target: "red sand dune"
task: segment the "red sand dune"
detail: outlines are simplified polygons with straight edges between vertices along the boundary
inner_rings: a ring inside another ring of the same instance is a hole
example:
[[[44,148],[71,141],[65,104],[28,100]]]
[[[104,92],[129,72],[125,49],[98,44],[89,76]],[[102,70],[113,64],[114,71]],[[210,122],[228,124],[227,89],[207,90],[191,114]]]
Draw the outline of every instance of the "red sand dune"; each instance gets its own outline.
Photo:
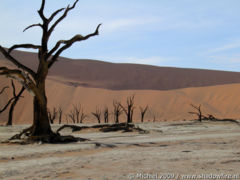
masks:
[[[69,80],[66,83],[70,85],[77,86],[100,88],[114,90],[141,90],[145,89],[154,90],[167,90],[183,88],[208,86],[237,83],[240,83],[240,73],[236,72],[230,72],[206,70],[177,68],[161,67],[147,65],[127,64],[118,64],[92,60],[73,60],[65,58],[60,58],[58,62],[54,65],[50,71],[50,76],[55,76]],[[36,69],[37,62],[36,58],[36,54],[22,51],[15,51],[14,54],[26,65]],[[3,59],[1,55],[0,59]]]
[[[47,91],[49,108],[62,106],[65,115],[71,110],[73,104],[81,103],[84,107],[85,111],[89,116],[87,121],[96,122],[91,114],[97,106],[101,108],[108,106],[112,112],[112,102],[115,98],[125,104],[126,98],[135,93],[135,104],[136,110],[134,116],[135,121],[139,121],[140,117],[139,110],[139,106],[149,105],[150,109],[147,114],[146,120],[152,121],[155,115],[156,121],[192,119],[195,118],[187,112],[192,110],[190,103],[198,105],[201,104],[204,113],[210,113],[221,118],[227,117],[232,118],[236,118],[240,117],[240,98],[239,94],[240,84],[240,74],[235,72],[230,72],[203,70],[157,67],[144,65],[107,63],[99,61],[85,60],[73,60],[61,58],[51,71],[47,83]],[[17,106],[14,116],[14,123],[30,123],[32,119],[32,97],[26,93]],[[36,58],[35,54],[17,51],[16,56],[21,57],[23,62],[30,67],[36,67]],[[12,92],[6,91],[0,98],[0,108],[4,104],[11,95]],[[9,84],[9,80],[0,76],[0,88],[4,85]],[[4,123],[8,117],[6,112],[0,115],[0,123]],[[6,65],[6,61],[0,59],[0,66]],[[122,121],[125,117],[122,114]]]

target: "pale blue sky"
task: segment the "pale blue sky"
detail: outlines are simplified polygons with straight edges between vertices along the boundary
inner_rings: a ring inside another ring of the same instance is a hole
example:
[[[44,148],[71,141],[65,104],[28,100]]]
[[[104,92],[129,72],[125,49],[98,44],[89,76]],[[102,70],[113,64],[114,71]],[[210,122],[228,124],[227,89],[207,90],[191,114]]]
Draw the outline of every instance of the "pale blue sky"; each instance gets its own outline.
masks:
[[[235,71],[240,71],[240,0],[79,0],[78,5],[56,30],[51,40],[51,45],[59,39],[68,39],[77,33],[84,34],[93,32],[98,23],[104,23],[100,31],[100,35],[82,43],[77,43],[62,55],[71,58],[82,58],[95,59],[112,62],[123,63],[138,63],[162,66],[213,69]],[[7,47],[13,44],[24,43],[39,43],[40,28],[33,28],[23,33],[22,30],[28,25],[39,22],[39,18],[37,12],[41,4],[41,0],[1,0],[0,5],[0,44]],[[54,10],[72,4],[74,0],[47,0],[47,6],[46,13],[49,14]]]

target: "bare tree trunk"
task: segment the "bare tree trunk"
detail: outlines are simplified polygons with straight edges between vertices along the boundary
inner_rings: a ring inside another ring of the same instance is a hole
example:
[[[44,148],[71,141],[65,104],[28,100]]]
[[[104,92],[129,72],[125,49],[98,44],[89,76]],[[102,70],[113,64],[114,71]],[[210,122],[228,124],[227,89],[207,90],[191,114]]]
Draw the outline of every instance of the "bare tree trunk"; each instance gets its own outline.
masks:
[[[104,113],[104,122],[107,123],[109,122],[109,112],[108,107],[105,107],[104,110],[103,115]]]
[[[144,118],[147,111],[148,110],[148,106],[147,106],[144,108],[140,106],[141,120],[142,124],[144,122]]]
[[[40,91],[42,96],[38,97],[39,96],[34,96],[34,103],[33,101],[34,107],[34,117],[32,129],[32,136],[39,136],[50,135],[53,133],[51,129],[50,122],[48,117],[47,100],[45,89],[45,82],[46,76],[40,79],[42,80],[39,80],[38,87],[38,88]],[[47,74],[47,70],[45,68],[46,72],[42,73],[43,74]],[[40,98],[42,99],[39,99]]]
[[[63,111],[61,107],[58,108],[59,120],[59,124],[63,123],[62,122],[62,115]]]
[[[47,110],[47,104],[41,104],[37,98],[35,96],[34,99],[34,119],[32,129],[32,136],[37,136],[48,135],[52,134],[52,132],[50,124],[48,117]]]

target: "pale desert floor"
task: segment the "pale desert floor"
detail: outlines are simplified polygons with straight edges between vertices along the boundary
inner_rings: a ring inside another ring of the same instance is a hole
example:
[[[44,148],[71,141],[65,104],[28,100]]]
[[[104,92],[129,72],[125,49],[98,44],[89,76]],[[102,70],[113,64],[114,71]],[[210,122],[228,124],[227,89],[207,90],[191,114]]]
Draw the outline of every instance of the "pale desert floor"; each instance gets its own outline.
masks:
[[[62,133],[91,139],[91,141],[68,144],[34,144],[30,145],[4,144],[0,144],[0,179],[13,180],[20,180],[24,179],[35,180],[45,179],[50,180],[54,179],[61,180],[69,179],[80,180],[117,180],[140,179],[164,179],[161,175],[166,175],[171,179],[186,179],[184,175],[198,175],[198,177],[205,175],[210,177],[214,175],[221,175],[224,177],[232,175],[233,179],[240,173],[240,126],[232,123],[207,122],[201,123],[197,123],[193,122],[174,122],[152,123],[136,124],[144,129],[150,130],[150,134],[140,134],[136,132],[126,133],[117,132],[111,133],[105,133],[89,131],[71,133],[71,131],[66,129]],[[5,140],[26,126],[14,126],[13,128],[7,127],[0,127],[0,141]],[[57,128],[56,124],[53,128]]]

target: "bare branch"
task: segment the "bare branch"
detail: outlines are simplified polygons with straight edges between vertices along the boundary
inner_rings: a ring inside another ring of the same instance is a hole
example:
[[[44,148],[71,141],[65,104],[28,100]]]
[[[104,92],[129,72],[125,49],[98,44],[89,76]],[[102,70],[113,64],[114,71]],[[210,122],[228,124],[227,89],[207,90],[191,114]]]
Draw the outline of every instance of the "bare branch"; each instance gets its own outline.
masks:
[[[56,15],[65,9],[66,8],[62,8],[60,9],[59,9],[52,14],[48,20],[50,22],[53,20]]]
[[[14,96],[13,98],[11,98],[5,106],[1,109],[0,108],[0,113],[4,112],[12,102],[15,98]]]
[[[13,96],[16,97],[17,95],[16,94],[16,90],[13,80],[11,80],[11,84],[13,89]]]
[[[89,34],[85,36],[79,35],[81,34],[76,35],[69,40],[62,40],[58,41],[53,49],[48,53],[48,57],[49,57],[59,48],[61,44],[65,44],[64,46],[59,49],[49,62],[49,63],[48,67],[50,68],[54,62],[56,62],[58,58],[62,52],[70,47],[76,42],[78,42],[86,40],[91,37],[98,35],[99,35],[99,29],[101,25],[102,24],[99,24],[96,29],[94,33]]]
[[[45,16],[44,15],[44,11],[43,13],[45,5],[45,0],[42,0],[42,3],[40,9],[39,8],[38,12],[42,20],[45,21],[47,20]]]
[[[49,108],[48,110],[47,114],[48,112],[48,117],[51,124],[53,124],[55,119],[56,119],[57,115],[57,111],[55,107],[54,107],[52,112]]]
[[[35,79],[36,77],[36,73],[31,69],[22,64],[13,57],[1,46],[0,47],[0,51],[4,56],[4,57],[10,61],[17,66],[17,67],[26,71]]]
[[[198,113],[196,112],[187,112],[190,114],[194,114],[198,115]]]
[[[16,69],[14,69],[12,70],[5,67],[0,67],[0,75],[4,75],[8,76],[13,75],[17,75],[21,78],[24,79],[24,78],[21,73],[23,71]]]
[[[95,112],[92,112],[92,115],[95,116],[98,121],[99,125],[101,122],[101,111],[97,106]]]
[[[75,117],[75,113],[72,109],[68,115],[67,113],[68,118],[69,116],[70,118],[73,122],[75,125],[76,121]]]
[[[4,75],[11,78],[15,79],[27,89],[31,94],[35,96],[35,95],[39,95],[38,89],[36,87],[33,81],[29,78],[27,74],[20,70],[16,69],[9,69],[5,67],[0,67],[0,75]]]
[[[127,98],[127,107],[125,107],[121,104],[119,104],[127,117],[127,123],[132,123],[134,110],[135,109],[134,105],[134,101],[135,95],[133,95]]]
[[[19,45],[15,45],[8,49],[8,53],[11,53],[14,49],[21,48],[26,48],[31,49],[29,48],[34,49],[39,49],[42,47],[38,45],[28,44],[17,44]]]
[[[42,28],[42,24],[38,23],[36,24],[34,24],[30,25],[23,30],[23,32],[24,32],[29,29],[33,27],[34,27],[38,26]]]
[[[1,95],[5,90],[6,89],[10,87],[6,86],[5,87],[4,86],[0,92]]]
[[[190,114],[194,114],[198,116],[198,120],[201,122],[203,118],[205,118],[205,116],[203,116],[201,109],[201,105],[198,106],[198,107],[192,104],[190,104],[193,108],[197,110],[199,112],[187,112]]]
[[[48,36],[50,36],[53,31],[58,24],[65,18],[70,10],[74,9],[76,5],[79,0],[76,0],[74,4],[70,7],[70,6],[69,4],[67,8],[64,8],[65,10],[62,16],[57,19],[56,21],[51,27],[48,32]],[[58,11],[62,10],[61,11],[64,9],[61,10],[60,8],[60,10],[59,10],[54,13],[53,13],[52,17],[53,16],[54,19],[54,16],[57,16],[53,14],[58,13],[56,14],[60,13]]]

